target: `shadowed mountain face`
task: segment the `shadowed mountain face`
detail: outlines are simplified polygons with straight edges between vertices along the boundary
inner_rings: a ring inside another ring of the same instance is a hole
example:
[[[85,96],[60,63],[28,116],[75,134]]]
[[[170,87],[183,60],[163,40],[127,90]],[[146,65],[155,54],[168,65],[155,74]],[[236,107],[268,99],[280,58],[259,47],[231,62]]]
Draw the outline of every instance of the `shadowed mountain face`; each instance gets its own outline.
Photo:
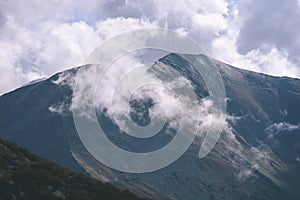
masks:
[[[201,139],[196,139],[187,152],[170,166],[155,172],[144,174],[132,174],[119,172],[106,167],[90,156],[78,138],[71,112],[67,109],[72,102],[72,89],[66,84],[56,84],[57,79],[66,76],[65,82],[71,82],[72,76],[79,68],[58,74],[46,80],[23,87],[0,97],[0,137],[14,142],[45,158],[81,173],[85,173],[102,180],[108,181],[121,188],[126,188],[143,197],[154,199],[299,199],[300,195],[298,189],[300,182],[300,80],[296,79],[273,77],[235,68],[214,60],[222,76],[225,86],[227,101],[227,123],[217,144],[211,153],[204,159],[199,159],[197,155],[201,144]],[[108,137],[119,146],[138,152],[160,148],[173,138],[163,137],[152,138],[156,141],[147,146],[142,141],[120,136],[120,129],[102,112],[98,112],[101,125]],[[207,97],[209,93],[201,75],[186,61],[176,54],[171,54],[159,60],[156,64],[166,65],[175,69],[188,79],[192,84],[199,99]],[[130,101],[132,119],[138,124],[144,126],[149,123],[149,110],[153,105],[150,98],[143,102],[135,100]],[[205,62],[206,56],[198,55]],[[128,146],[129,139],[133,146]],[[85,65],[80,69],[90,67]],[[137,111],[141,114],[136,115]]]
[[[12,143],[0,139],[0,199],[7,199],[5,200],[14,199],[61,199],[103,199],[110,200],[114,199],[117,200],[122,199],[135,200],[140,199],[128,191],[122,191],[109,184],[105,184],[89,177],[86,177],[81,174],[75,173],[68,169],[60,167],[56,164],[40,158],[26,150]]]

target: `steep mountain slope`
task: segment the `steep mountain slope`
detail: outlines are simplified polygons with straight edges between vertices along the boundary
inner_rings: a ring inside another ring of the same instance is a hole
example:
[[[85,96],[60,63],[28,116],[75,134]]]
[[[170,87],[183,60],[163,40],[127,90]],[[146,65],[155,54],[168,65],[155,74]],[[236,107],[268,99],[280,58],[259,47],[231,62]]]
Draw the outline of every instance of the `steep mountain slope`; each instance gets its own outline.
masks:
[[[58,165],[36,156],[24,149],[12,143],[0,139],[0,199],[81,199],[105,199],[109,200],[114,199],[124,199],[133,200],[139,198],[127,191],[121,191],[110,185],[100,182],[88,177],[75,173],[68,169],[60,167]]]
[[[145,174],[132,174],[119,172],[106,167],[89,155],[79,139],[74,126],[72,115],[67,108],[71,105],[72,89],[66,84],[57,84],[57,80],[64,76],[63,82],[68,83],[78,68],[57,74],[46,80],[23,87],[0,97],[0,137],[14,142],[45,158],[82,173],[87,173],[96,178],[110,182],[121,188],[126,188],[142,196],[153,199],[296,199],[300,197],[298,189],[300,177],[300,80],[296,79],[274,77],[235,68],[218,61],[214,61],[221,73],[226,90],[228,122],[214,150],[205,159],[198,159],[197,155],[201,144],[201,139],[196,139],[188,151],[179,159],[171,165],[161,170]],[[199,73],[186,61],[176,54],[170,54],[157,62],[158,66],[162,64],[174,68],[192,82],[199,99],[208,96],[207,88]],[[119,132],[118,127],[109,120],[104,117],[102,124],[108,134],[113,135]],[[122,144],[126,144],[127,140],[118,136],[116,141]],[[202,55],[196,55],[205,62],[206,56]],[[84,66],[80,68],[87,68],[90,66]],[[100,112],[99,118],[103,118]]]

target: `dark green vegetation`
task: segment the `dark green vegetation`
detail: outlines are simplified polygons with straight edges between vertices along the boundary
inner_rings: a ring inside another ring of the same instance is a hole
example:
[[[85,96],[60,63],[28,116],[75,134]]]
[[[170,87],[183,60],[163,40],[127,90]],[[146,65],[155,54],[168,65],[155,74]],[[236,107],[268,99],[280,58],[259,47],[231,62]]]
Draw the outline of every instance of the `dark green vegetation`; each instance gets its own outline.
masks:
[[[113,199],[118,200],[136,200],[140,198],[127,191],[122,191],[109,184],[105,184],[94,179],[85,176],[81,174],[75,173],[68,169],[60,167],[59,165],[38,157],[26,150],[12,143],[0,139],[0,200],[19,199],[27,199],[31,200],[35,199],[39,200],[54,199],[69,199],[73,200],[78,199],[86,199],[109,200]]]

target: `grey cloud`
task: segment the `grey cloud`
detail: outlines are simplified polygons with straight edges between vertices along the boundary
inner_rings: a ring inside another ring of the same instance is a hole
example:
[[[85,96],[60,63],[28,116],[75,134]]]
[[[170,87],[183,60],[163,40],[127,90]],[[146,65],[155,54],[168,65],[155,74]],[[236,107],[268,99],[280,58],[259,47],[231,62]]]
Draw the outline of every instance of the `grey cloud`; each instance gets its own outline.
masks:
[[[156,12],[155,5],[153,1],[154,0],[147,0],[143,1],[131,0],[127,1],[121,0],[111,0],[103,2],[99,5],[101,11],[98,15],[98,18],[105,18],[124,17],[139,18],[145,16],[150,17],[154,16],[155,12]]]
[[[3,13],[2,9],[0,7],[0,31],[1,29],[5,23],[6,22],[6,18],[4,14]]]
[[[1,9],[4,16],[11,18],[11,20],[19,25],[31,26],[35,26],[39,22],[54,21],[61,22],[65,22],[85,20],[91,19],[96,14],[98,5],[97,0],[82,1],[78,0],[67,0],[61,1],[57,0],[41,1],[30,0],[26,1],[18,0],[12,1],[4,1],[0,2]]]
[[[6,84],[1,84],[0,89],[0,94],[13,89],[33,79],[50,75],[54,73],[80,64],[84,58],[100,41],[120,32],[141,27],[154,26],[167,27],[173,29],[181,29],[189,35],[194,37],[199,43],[209,44],[216,34],[220,31],[218,27],[222,25],[222,32],[226,24],[223,14],[227,12],[227,3],[223,0],[204,0],[200,2],[195,0],[186,1],[182,0],[147,0],[143,1],[135,0],[107,0],[103,1],[93,0],[86,1],[76,0],[66,0],[62,1],[58,0],[40,1],[30,0],[26,1],[20,0],[12,1],[0,1],[0,44],[3,48],[0,49],[0,67],[1,71],[0,78]],[[220,23],[215,23],[215,19]],[[193,28],[195,26],[199,28]]]
[[[121,17],[127,17],[139,19],[144,17],[148,20],[157,22],[159,26],[175,30],[181,29],[187,32],[187,34],[203,45],[205,49],[210,50],[210,44],[214,38],[215,38],[220,34],[224,34],[226,27],[227,6],[226,2],[222,0],[202,1],[200,2],[192,0],[189,1],[179,0],[170,1],[166,0],[147,0],[143,1],[133,0],[123,1],[125,0],[110,0],[102,2],[97,5],[99,11],[97,15],[97,19],[101,19]]]
[[[178,30],[194,39],[212,54],[211,45],[214,40],[224,37],[238,30],[241,27],[229,25],[236,19],[230,19],[230,9],[234,10],[235,3],[229,7],[225,0],[172,0],[147,0],[143,1],[137,0],[91,0],[87,1],[75,0],[66,0],[32,1],[15,0],[13,1],[0,1],[0,44],[5,47],[0,50],[0,67],[2,72],[0,79],[11,83],[0,86],[0,94],[17,87],[32,79],[50,75],[56,72],[78,64],[77,60],[83,59],[101,40],[117,33],[135,28],[152,26],[166,27],[174,30]],[[282,2],[278,0],[264,0],[260,1],[240,0],[238,11],[241,15],[236,18],[245,18],[238,40],[239,51],[244,53],[252,49],[261,48],[261,44],[274,45],[280,49],[287,49],[290,58],[299,59],[300,40],[297,31],[300,19],[299,8],[296,1],[289,0]],[[270,69],[260,71],[277,75],[280,73],[274,64],[287,67],[283,69],[285,75],[297,74],[295,69],[287,66],[285,60],[273,58],[276,53],[272,54],[261,52],[254,52],[253,56],[261,62],[253,62],[253,66],[258,66],[262,69],[267,65],[271,65]],[[251,69],[246,55],[238,55],[229,58],[226,62]],[[236,41],[236,36],[231,36],[226,40],[222,40],[217,48],[221,56],[225,54],[223,48],[231,45],[230,40]],[[237,55],[234,41],[232,45],[228,47],[229,51],[228,55]],[[266,62],[269,57],[272,57],[272,63]],[[234,63],[234,59],[241,62]],[[286,54],[281,54],[284,59]]]
[[[300,63],[299,54],[300,56],[300,37],[299,33],[300,21],[300,7],[296,0],[288,0],[284,1],[278,0],[263,0],[259,1],[247,0],[241,0],[239,3],[239,9],[242,19],[244,20],[238,38],[238,49],[240,53],[245,54],[251,50],[259,48],[263,51],[265,46],[275,47],[278,49],[286,50],[291,61]]]

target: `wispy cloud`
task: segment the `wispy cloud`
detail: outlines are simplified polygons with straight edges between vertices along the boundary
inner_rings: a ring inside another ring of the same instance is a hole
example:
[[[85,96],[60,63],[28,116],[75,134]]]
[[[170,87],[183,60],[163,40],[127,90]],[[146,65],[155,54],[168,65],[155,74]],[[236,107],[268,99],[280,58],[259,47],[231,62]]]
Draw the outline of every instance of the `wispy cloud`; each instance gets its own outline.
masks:
[[[64,115],[68,114],[70,110],[69,109],[69,105],[65,104],[67,103],[61,102],[63,103],[57,103],[59,104],[52,105],[49,107],[48,108],[49,111],[53,113],[57,113],[56,114],[64,116]]]
[[[300,124],[293,124],[285,122],[279,122],[281,123],[276,123],[272,124],[265,129],[265,131],[268,135],[268,138],[272,138],[277,135],[281,133],[282,132],[292,132],[298,130],[300,130]]]

